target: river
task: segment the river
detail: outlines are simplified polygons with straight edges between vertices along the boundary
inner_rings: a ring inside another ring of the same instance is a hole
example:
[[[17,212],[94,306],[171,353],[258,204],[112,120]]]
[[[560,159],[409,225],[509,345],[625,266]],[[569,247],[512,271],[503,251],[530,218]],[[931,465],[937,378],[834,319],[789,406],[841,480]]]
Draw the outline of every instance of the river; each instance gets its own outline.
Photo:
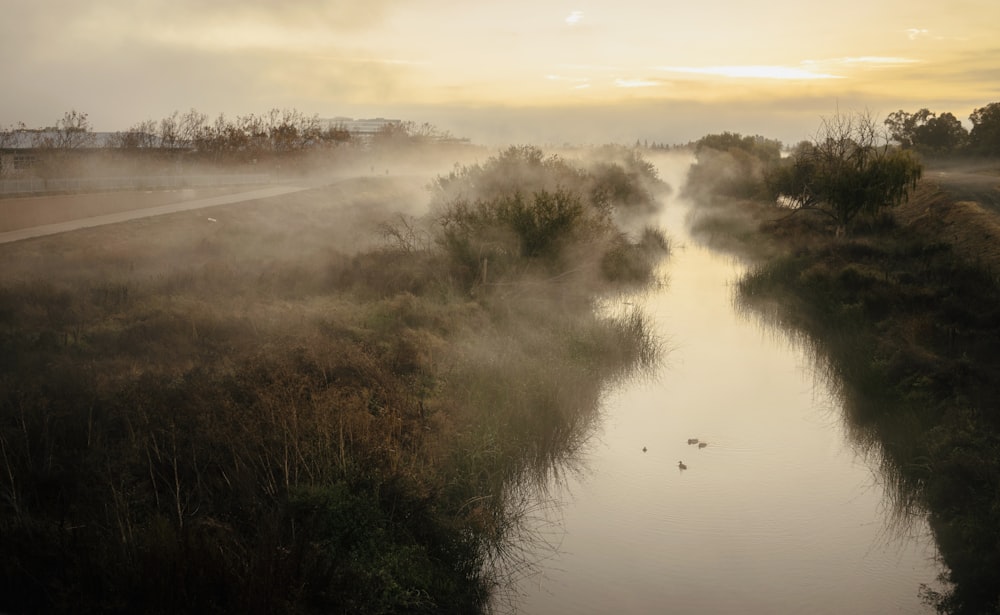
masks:
[[[607,397],[599,430],[578,459],[578,467],[549,487],[553,505],[535,518],[535,530],[551,543],[534,548],[535,570],[521,579],[507,605],[521,614],[626,613],[743,614],[768,613],[929,613],[918,594],[921,583],[933,584],[940,570],[926,522],[920,519],[907,524],[895,523],[877,471],[877,460],[867,459],[850,443],[839,402],[813,368],[806,351],[781,332],[740,316],[732,304],[732,285],[743,269],[737,261],[698,245],[686,232],[683,218],[687,206],[680,200],[666,202],[663,225],[674,238],[674,252],[663,268],[669,280],[662,290],[629,299],[644,306],[669,350],[657,375],[628,383]],[[670,168],[664,179],[677,181],[683,174]],[[708,445],[687,444],[690,437]]]

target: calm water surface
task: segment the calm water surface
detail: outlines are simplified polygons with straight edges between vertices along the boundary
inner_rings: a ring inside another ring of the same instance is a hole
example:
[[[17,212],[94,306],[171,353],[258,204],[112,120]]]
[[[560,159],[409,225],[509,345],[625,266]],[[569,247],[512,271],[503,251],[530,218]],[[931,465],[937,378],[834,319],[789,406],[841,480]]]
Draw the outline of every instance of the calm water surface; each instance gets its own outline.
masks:
[[[676,238],[674,254],[665,266],[670,284],[660,292],[637,298],[654,320],[670,351],[660,372],[647,382],[630,383],[609,395],[599,432],[581,458],[579,472],[552,486],[557,505],[537,521],[555,549],[539,547],[537,572],[521,580],[515,605],[519,613],[712,613],[927,613],[918,596],[920,583],[932,583],[939,572],[933,544],[923,521],[901,529],[892,519],[874,465],[854,450],[843,427],[838,402],[811,371],[808,357],[781,334],[738,317],[731,304],[731,285],[741,270],[730,258],[709,251],[683,235],[682,205],[669,203],[664,225]],[[704,449],[686,443],[689,437],[709,443]]]

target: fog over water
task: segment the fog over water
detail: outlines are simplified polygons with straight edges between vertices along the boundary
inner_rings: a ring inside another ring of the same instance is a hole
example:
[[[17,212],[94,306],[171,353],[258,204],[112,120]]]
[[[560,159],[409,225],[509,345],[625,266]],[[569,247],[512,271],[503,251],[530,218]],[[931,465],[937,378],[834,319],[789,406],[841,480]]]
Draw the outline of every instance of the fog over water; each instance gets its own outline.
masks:
[[[744,2],[548,1],[256,0],[0,1],[0,420],[0,613],[69,611],[172,612],[460,612],[757,614],[911,613],[985,611],[1000,609],[1000,438],[996,426],[1000,242],[998,0],[877,0]],[[690,185],[728,200],[695,235],[683,187],[695,152],[701,157]],[[747,292],[748,264],[698,242],[713,232],[733,246],[771,252],[758,263],[769,282]],[[751,305],[750,293],[806,322],[833,326],[784,331]],[[854,359],[859,365],[838,383],[829,375]],[[806,219],[813,204],[832,224]]]
[[[743,269],[739,262],[697,244],[686,232],[686,216],[692,205],[679,197],[690,159],[687,154],[652,156],[671,189],[659,224],[673,236],[673,255],[662,264],[663,288],[608,302],[611,311],[638,305],[650,315],[669,351],[660,370],[651,378],[631,382],[607,394],[600,427],[573,467],[560,471],[538,511],[538,533],[548,544],[533,545],[533,571],[499,601],[523,613],[681,612],[686,613],[923,613],[918,592],[921,583],[932,583],[939,572],[926,526],[920,520],[905,528],[895,523],[875,469],[879,463],[859,455],[849,440],[838,402],[804,350],[783,333],[742,317],[733,305],[732,285]],[[303,174],[287,184],[300,195],[279,211],[264,206],[196,213],[200,249],[213,246],[213,236],[246,226],[274,226],[267,250],[282,246],[289,256],[315,255],[316,263],[330,257],[329,243],[360,252],[362,236],[376,243],[378,224],[395,213],[418,217],[428,211],[427,179],[460,163],[482,162],[494,148],[470,148],[461,159],[429,157],[416,161],[395,155],[374,158],[329,173]],[[330,233],[310,244],[305,238],[332,205],[341,217]],[[254,246],[246,245],[247,253],[233,259],[245,271],[255,271]]]
[[[933,542],[922,519],[904,527],[892,514],[876,471],[877,461],[864,458],[850,443],[839,404],[804,351],[784,334],[740,317],[732,305],[731,286],[742,266],[695,243],[683,230],[688,203],[669,201],[663,221],[676,238],[675,250],[664,268],[670,283],[660,291],[629,299],[642,305],[651,315],[670,352],[657,376],[614,390],[606,402],[602,426],[568,479],[553,486],[554,505],[538,521],[549,546],[539,546],[537,569],[519,585],[518,613],[929,613],[917,594],[922,583],[933,584],[938,573]],[[708,446],[687,443],[693,437]]]

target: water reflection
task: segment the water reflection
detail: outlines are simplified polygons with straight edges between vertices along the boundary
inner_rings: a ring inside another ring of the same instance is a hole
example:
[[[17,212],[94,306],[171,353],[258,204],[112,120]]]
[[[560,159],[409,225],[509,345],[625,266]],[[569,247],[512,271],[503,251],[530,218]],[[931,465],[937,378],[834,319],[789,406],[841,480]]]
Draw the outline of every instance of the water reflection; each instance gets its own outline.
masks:
[[[585,449],[586,471],[549,488],[562,505],[545,516],[546,526],[563,528],[557,550],[536,550],[540,571],[520,581],[517,611],[527,613],[677,612],[682,613],[863,613],[924,612],[917,589],[937,576],[934,549],[923,524],[912,539],[899,540],[890,523],[876,468],[854,449],[845,430],[840,404],[828,383],[815,375],[807,351],[770,327],[754,326],[732,308],[732,286],[741,266],[682,237],[669,262],[670,286],[634,300],[647,310],[671,350],[657,378],[625,385],[605,400],[602,428]],[[682,209],[674,206],[667,228],[681,229]],[[688,442],[696,438],[711,444],[703,448]]]
[[[918,499],[918,492],[914,485],[910,485],[895,462],[885,454],[882,445],[886,427],[864,417],[873,415],[866,408],[879,402],[856,394],[852,395],[840,376],[832,358],[826,353],[822,340],[812,337],[788,321],[786,314],[779,304],[744,295],[737,290],[733,296],[734,309],[745,320],[762,331],[774,333],[777,338],[800,351],[813,379],[821,384],[836,401],[836,411],[830,416],[837,421],[846,441],[858,457],[873,470],[873,479],[878,485],[883,499],[887,526],[894,538],[903,539],[927,535],[926,515]]]

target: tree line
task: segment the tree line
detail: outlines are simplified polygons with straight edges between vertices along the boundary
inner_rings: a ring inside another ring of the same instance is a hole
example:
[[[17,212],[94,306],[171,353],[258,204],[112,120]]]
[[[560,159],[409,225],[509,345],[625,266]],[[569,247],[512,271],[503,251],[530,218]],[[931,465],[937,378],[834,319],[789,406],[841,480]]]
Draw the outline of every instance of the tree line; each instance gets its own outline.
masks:
[[[278,155],[333,147],[358,140],[344,124],[327,122],[315,115],[308,115],[295,109],[273,109],[263,114],[250,114],[227,117],[223,112],[213,119],[193,108],[185,112],[176,111],[159,120],[148,119],[136,123],[125,130],[110,133],[106,138],[99,140],[86,112],[71,110],[50,126],[29,128],[22,122],[0,128],[0,149],[29,148],[44,150],[74,150],[94,148],[135,152],[142,151],[193,151],[215,158],[248,160],[269,155]],[[427,123],[419,124],[409,121],[388,122],[371,136],[372,142],[388,145],[398,145],[403,142],[417,142],[453,140],[450,135]]]
[[[888,115],[884,122],[889,132],[890,138],[904,149],[915,150],[922,154],[934,156],[959,154],[985,156],[1000,156],[1000,102],[992,102],[973,111],[969,117],[972,126],[971,130],[967,130],[956,116],[950,112],[936,113],[924,108],[912,113],[900,109]]]
[[[840,114],[824,119],[815,139],[801,143],[776,164],[766,164],[761,176],[763,189],[770,198],[782,200],[784,205],[797,210],[811,209],[827,215],[833,221],[838,232],[844,232],[860,213],[874,216],[905,201],[922,175],[922,159],[960,156],[991,157],[1000,156],[1000,102],[993,102],[974,110],[970,116],[972,129],[968,131],[952,113],[937,114],[925,108],[913,113],[900,110],[890,114],[883,122],[883,131],[872,116],[866,113]]]
[[[27,147],[38,149],[76,149],[99,147],[121,150],[192,150],[213,154],[239,154],[256,155],[299,151],[343,143],[351,140],[351,133],[341,125],[327,125],[317,115],[309,116],[295,109],[273,109],[262,115],[250,114],[229,118],[221,114],[211,121],[208,115],[193,108],[183,113],[177,111],[157,121],[150,119],[138,122],[125,130],[112,133],[100,144],[86,112],[70,110],[52,126],[29,128],[22,122],[0,129],[0,148]]]
[[[988,157],[1000,156],[1000,101],[976,109],[970,116],[973,128],[968,131],[952,113],[937,114],[925,108],[913,113],[900,110],[889,115],[881,124],[869,113],[839,113],[823,119],[815,137],[786,150],[779,141],[734,133],[709,134],[691,144],[698,160],[689,173],[687,190],[693,194],[771,200],[792,211],[813,211],[824,215],[838,234],[848,232],[853,222],[862,217],[872,219],[906,200],[922,175],[924,159],[961,156]]]
[[[345,123],[327,120],[292,109],[273,109],[263,114],[250,114],[231,117],[221,113],[213,119],[193,108],[185,112],[176,111],[159,120],[148,119],[138,122],[124,130],[107,133],[96,132],[86,112],[70,110],[52,125],[30,128],[22,122],[0,128],[0,151],[8,155],[0,157],[0,175],[25,173],[43,176],[74,174],[80,166],[113,161],[186,161],[214,164],[241,164],[296,159],[349,146],[386,152],[408,151],[418,146],[467,142],[426,123],[420,124],[410,121],[387,120],[374,132],[362,134],[352,131]],[[16,160],[9,157],[11,153],[19,154]]]
[[[696,203],[692,232],[712,245],[755,259],[747,274],[736,283],[737,307],[785,330],[811,354],[814,365],[841,398],[847,429],[856,444],[875,460],[897,519],[927,518],[943,566],[938,585],[921,585],[921,600],[943,615],[1000,613],[1000,415],[996,411],[997,392],[1000,284],[994,213],[986,200],[1000,150],[1000,102],[973,111],[973,130],[966,132],[951,114],[896,112],[884,120],[865,112],[839,113],[823,118],[813,138],[788,149],[763,137],[727,133],[707,135],[693,145],[697,163],[691,166],[685,190]],[[981,192],[966,192],[934,178],[920,182],[924,166],[953,169],[952,159],[982,178]]]

